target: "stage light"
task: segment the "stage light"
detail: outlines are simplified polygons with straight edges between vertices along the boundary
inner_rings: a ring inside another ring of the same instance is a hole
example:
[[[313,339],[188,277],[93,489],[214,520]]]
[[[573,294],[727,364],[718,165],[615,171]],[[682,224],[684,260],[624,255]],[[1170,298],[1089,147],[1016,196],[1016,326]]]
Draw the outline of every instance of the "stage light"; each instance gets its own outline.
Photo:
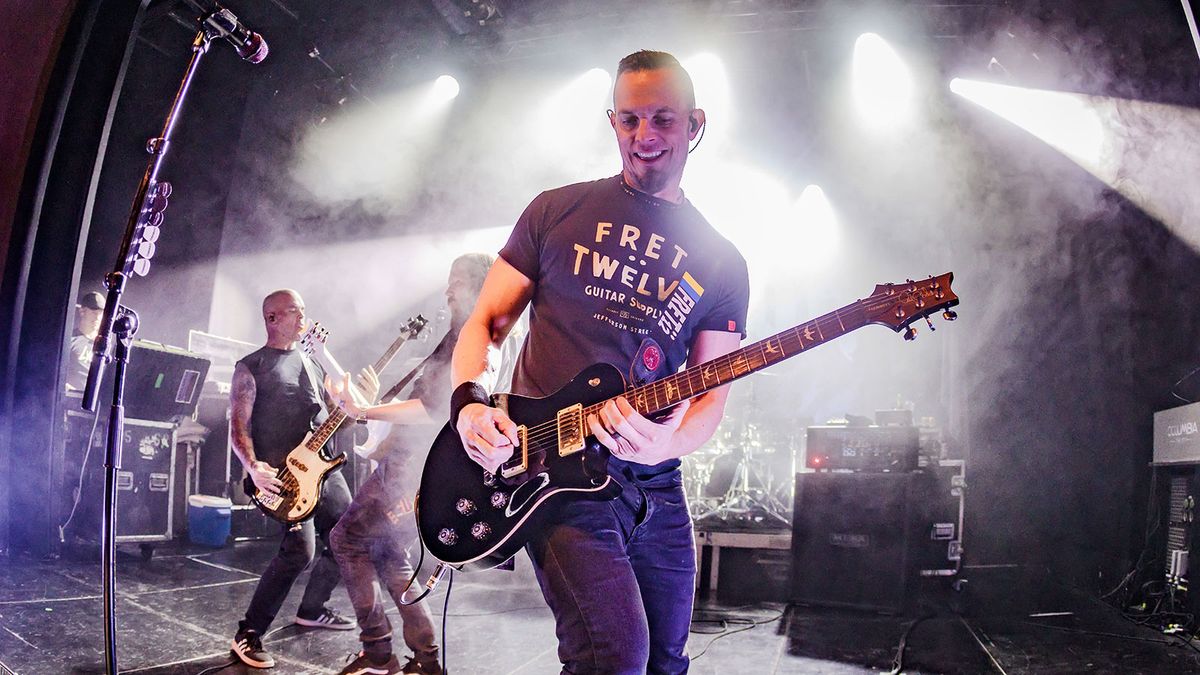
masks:
[[[718,145],[727,140],[733,124],[733,114],[728,79],[724,65],[720,58],[710,53],[701,53],[685,59],[681,62],[692,78],[696,96],[696,105],[705,111],[707,120],[704,134],[705,144]]]
[[[433,96],[436,101],[448,101],[454,99],[460,93],[460,87],[458,81],[453,77],[449,75],[442,75],[435,80],[433,87]]]
[[[602,91],[606,92],[612,87],[612,78],[606,70],[597,67],[589,70],[579,78],[582,88],[587,92]]]
[[[1099,109],[1086,96],[1063,92],[1040,90],[955,78],[950,83],[951,91],[987,109],[1027,131],[1077,162],[1103,179],[1107,173],[1103,164],[1106,147],[1106,133]]]
[[[797,222],[800,244],[797,249],[810,267],[822,265],[830,259],[838,241],[837,221],[831,205],[823,190],[818,185],[810,184],[804,188],[796,204]]]
[[[956,78],[949,83],[951,90],[1028,132],[1057,150],[1165,225],[1195,250],[1200,251],[1200,231],[1194,226],[1195,202],[1189,190],[1185,189],[1186,177],[1200,175],[1200,155],[1194,152],[1195,138],[1200,137],[1200,111],[1187,107],[1066,92],[1039,90]]]
[[[875,33],[864,33],[855,42],[852,66],[852,92],[859,117],[868,128],[879,130],[895,128],[907,122],[912,117],[913,97],[913,84],[911,74],[907,66],[887,41]]]
[[[592,68],[546,95],[536,114],[526,116],[527,137],[535,140],[537,149],[544,155],[547,162],[560,163],[563,156],[573,157],[571,164],[560,178],[570,181],[583,180],[599,171],[607,171],[609,167],[611,136],[612,132],[604,111],[611,106],[612,77],[605,69]]]

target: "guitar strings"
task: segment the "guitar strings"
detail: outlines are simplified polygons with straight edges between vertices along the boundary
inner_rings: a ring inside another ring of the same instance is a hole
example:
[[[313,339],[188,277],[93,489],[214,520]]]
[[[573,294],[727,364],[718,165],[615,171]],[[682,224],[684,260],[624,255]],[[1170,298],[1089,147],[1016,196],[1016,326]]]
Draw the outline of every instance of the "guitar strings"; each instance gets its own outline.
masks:
[[[832,322],[828,314],[811,322],[786,330],[779,334],[717,358],[699,366],[716,364],[719,367],[724,366],[733,371],[733,363],[737,360],[745,357],[757,347],[759,353],[758,358],[751,357],[754,369],[771,364],[771,360],[766,356],[766,348],[770,342],[777,339],[781,341],[787,337],[796,337],[795,344],[804,344],[797,336],[787,336],[786,333],[799,333],[800,329],[815,323],[819,333],[823,335],[822,322]],[[698,365],[694,366],[672,376],[641,387],[628,390],[622,395],[628,396],[643,390],[642,394],[649,393],[657,402],[660,397],[670,400],[668,383],[673,385],[680,381],[687,382],[689,392],[694,393],[697,387],[693,384],[695,375],[700,375],[699,387],[704,388],[703,376]],[[527,443],[531,445],[539,445],[557,436],[557,420],[550,420],[527,428]],[[585,408],[580,415],[584,418],[596,413],[607,401]],[[844,324],[840,316],[841,309],[834,312],[838,321],[838,326],[844,330]],[[748,371],[725,381],[730,382],[750,372]],[[547,450],[535,451],[531,450],[530,454],[539,454]],[[675,387],[682,392],[682,387]]]
[[[671,401],[670,385],[681,391],[680,383],[686,383],[691,397],[695,395],[694,376],[700,375],[699,388],[705,390],[703,367],[714,365],[727,367],[735,375],[722,383],[719,379],[717,387],[733,381],[771,364],[825,343],[825,328],[832,329],[836,320],[839,334],[843,335],[864,326],[867,322],[861,314],[866,305],[882,300],[891,302],[890,293],[886,291],[868,297],[754,343],[702,364],[688,368],[667,378],[645,385],[626,390],[624,396],[652,395],[657,406],[660,394],[666,400]],[[546,454],[557,445],[558,419],[543,422],[526,428],[526,444],[529,450],[522,456],[525,460]],[[814,326],[821,337],[820,342],[805,347],[800,330]],[[584,408],[581,412],[582,420],[598,412],[608,400]],[[747,359],[747,370],[739,374],[732,366],[737,359]],[[935,311],[943,303],[939,302],[927,312],[914,313],[905,323],[911,323],[921,316]],[[773,361],[768,356],[768,348],[781,350],[780,356]],[[917,288],[915,283],[898,292],[911,294]],[[786,346],[791,348],[800,347],[789,354],[782,351],[785,347],[784,340],[788,340]],[[932,277],[920,284],[927,288],[936,279]],[[851,328],[847,328],[844,319],[853,319]],[[757,347],[758,355],[756,360],[751,354]]]
[[[638,393],[653,395],[656,403],[660,397],[670,401],[668,383],[673,384],[682,392],[682,387],[677,386],[680,381],[687,383],[689,392],[694,392],[697,387],[693,385],[694,377],[699,375],[699,388],[705,387],[700,367],[708,365],[724,366],[736,374],[724,382],[731,382],[771,363],[765,350],[773,340],[782,348],[782,341],[790,337],[795,339],[788,342],[790,346],[801,345],[800,350],[775,360],[788,358],[804,351],[803,341],[799,336],[801,329],[813,325],[823,337],[826,328],[832,329],[835,319],[841,335],[861,327],[862,323],[846,330],[841,308],[811,321],[786,330],[775,335],[724,355],[703,364],[691,367],[662,380],[627,390],[622,396]],[[547,453],[557,445],[558,427],[557,418],[526,428],[526,440],[529,450],[523,457],[534,458]],[[754,360],[753,368],[739,375],[733,368],[733,362],[744,357]],[[608,400],[583,408],[580,415],[584,419],[598,412]],[[749,355],[756,347],[759,352],[758,359]],[[809,349],[820,345],[809,345]]]

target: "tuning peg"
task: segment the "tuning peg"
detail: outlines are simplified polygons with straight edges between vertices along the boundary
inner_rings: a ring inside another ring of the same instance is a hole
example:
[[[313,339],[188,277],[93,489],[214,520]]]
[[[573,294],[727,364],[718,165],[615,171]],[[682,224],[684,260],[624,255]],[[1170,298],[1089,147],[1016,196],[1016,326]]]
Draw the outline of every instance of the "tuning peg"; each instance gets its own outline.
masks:
[[[915,328],[910,326],[905,329],[903,334],[903,338],[908,341],[914,340],[917,332]]]
[[[935,331],[936,329],[934,325],[928,315],[927,314],[924,318],[930,330],[931,331]]]
[[[959,317],[955,311],[947,309],[942,314],[943,318],[947,321],[954,321]]]

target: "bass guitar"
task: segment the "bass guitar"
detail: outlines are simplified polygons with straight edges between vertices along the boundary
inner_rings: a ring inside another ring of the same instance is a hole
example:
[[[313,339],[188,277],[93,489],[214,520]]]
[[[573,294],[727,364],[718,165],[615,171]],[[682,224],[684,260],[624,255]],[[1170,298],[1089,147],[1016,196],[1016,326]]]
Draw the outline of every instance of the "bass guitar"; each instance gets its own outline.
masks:
[[[607,472],[608,451],[587,430],[586,419],[610,400],[623,395],[640,414],[650,417],[686,400],[807,351],[868,324],[888,326],[911,340],[915,335],[914,322],[924,318],[933,329],[929,316],[940,310],[947,321],[957,317],[949,308],[960,302],[951,289],[952,272],[919,281],[877,285],[869,297],[719,357],[642,386],[628,387],[620,370],[605,363],[588,367],[555,393],[540,399],[507,394],[493,394],[492,405],[501,409],[518,425],[519,444],[513,456],[493,474],[473,462],[463,449],[457,431],[448,424],[438,434],[425,463],[416,504],[418,530],[424,544],[437,559],[459,570],[488,569],[506,561],[530,539],[556,505],[577,498],[600,500],[615,498],[621,487]]]
[[[323,484],[329,473],[346,461],[344,453],[329,460],[322,451],[328,440],[340,427],[347,415],[339,408],[335,408],[321,425],[307,433],[303,441],[289,452],[283,465],[277,469],[276,475],[283,485],[278,495],[259,490],[247,474],[242,487],[254,504],[268,516],[283,523],[294,524],[302,522],[312,516],[319,500]],[[408,320],[398,337],[374,365],[376,372],[381,372],[405,343],[418,336],[428,323],[424,317],[418,315]],[[323,350],[328,331],[315,323],[300,341],[301,348],[311,355],[316,351]],[[337,370],[336,362],[331,360]]]

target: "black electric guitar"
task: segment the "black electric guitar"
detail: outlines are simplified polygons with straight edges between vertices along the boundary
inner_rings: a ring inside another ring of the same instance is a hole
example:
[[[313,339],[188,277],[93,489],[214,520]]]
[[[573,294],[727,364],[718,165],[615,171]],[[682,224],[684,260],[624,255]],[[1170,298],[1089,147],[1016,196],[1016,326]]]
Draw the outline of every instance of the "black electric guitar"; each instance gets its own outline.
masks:
[[[524,545],[555,505],[577,497],[598,500],[615,498],[621,488],[606,472],[609,453],[587,430],[586,419],[611,399],[623,395],[642,415],[649,416],[870,324],[888,326],[912,340],[916,330],[909,325],[940,310],[948,321],[957,317],[949,308],[960,302],[951,289],[952,272],[923,280],[876,286],[871,295],[835,311],[719,357],[642,386],[628,387],[620,370],[608,364],[591,365],[555,393],[542,399],[497,393],[491,403],[506,412],[517,425],[520,443],[513,457],[494,474],[484,470],[466,455],[457,433],[448,423],[437,436],[424,466],[416,505],[419,534],[434,557],[460,570],[486,569],[504,562]]]
[[[284,484],[278,495],[259,490],[248,474],[243,481],[244,491],[259,508],[270,517],[287,524],[299,523],[311,517],[317,505],[323,484],[329,473],[346,461],[346,456],[341,454],[329,460],[322,451],[329,438],[337,431],[347,417],[340,408],[335,408],[321,425],[309,432],[301,443],[288,454],[283,465],[277,469],[276,477]],[[376,372],[381,372],[405,343],[420,334],[427,324],[426,319],[418,315],[409,319],[397,338],[374,365]],[[300,341],[300,348],[311,355],[323,352],[327,331],[315,323]]]

